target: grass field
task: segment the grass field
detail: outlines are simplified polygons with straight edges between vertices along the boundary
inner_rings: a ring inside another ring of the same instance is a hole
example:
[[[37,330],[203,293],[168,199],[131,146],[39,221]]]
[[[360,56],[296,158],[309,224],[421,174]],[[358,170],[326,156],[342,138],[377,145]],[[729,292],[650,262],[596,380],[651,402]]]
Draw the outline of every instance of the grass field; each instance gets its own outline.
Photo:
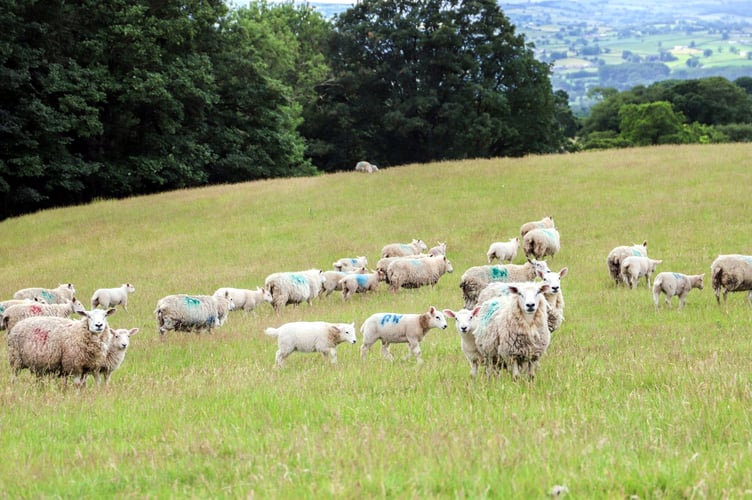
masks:
[[[0,442],[4,465],[0,470],[0,496],[9,498],[198,497],[322,498],[393,497],[543,498],[557,485],[565,486],[572,498],[744,497],[752,493],[752,316],[744,294],[730,294],[727,308],[717,306],[709,285],[709,265],[718,253],[752,253],[749,226],[752,144],[611,150],[568,155],[450,162],[385,169],[374,175],[347,173],[211,187],[43,212],[0,222],[0,297],[9,298],[17,288],[72,282],[85,303],[96,288],[135,283],[128,310],[110,317],[114,327],[139,327],[126,360],[108,386],[68,387],[57,379],[37,379],[25,371],[12,383],[5,342],[0,342]],[[563,282],[566,321],[555,335],[534,382],[513,382],[507,373],[495,380],[471,379],[452,320],[447,331],[432,330],[422,344],[424,364],[418,366],[402,344],[391,347],[397,361],[382,360],[377,345],[363,361],[358,346],[340,345],[337,365],[326,364],[320,355],[293,354],[281,370],[272,369],[277,344],[262,329],[295,320],[362,321],[375,312],[422,312],[430,306],[458,309],[463,305],[458,284],[464,269],[484,263],[488,244],[516,236],[521,223],[553,214],[562,236],[562,251],[549,261],[552,269],[570,268]],[[278,318],[266,304],[254,313],[235,312],[211,336],[170,332],[160,341],[152,312],[158,298],[171,293],[211,293],[220,286],[255,287],[271,272],[330,267],[340,257],[366,255],[373,266],[384,243],[421,238],[430,245],[445,240],[456,272],[443,276],[436,287],[358,295],[344,305],[339,295],[285,310]],[[684,310],[662,308],[656,312],[644,283],[635,291],[611,283],[604,259],[613,246],[648,241],[650,257],[664,259],[658,270],[706,274],[706,289],[691,292]]]

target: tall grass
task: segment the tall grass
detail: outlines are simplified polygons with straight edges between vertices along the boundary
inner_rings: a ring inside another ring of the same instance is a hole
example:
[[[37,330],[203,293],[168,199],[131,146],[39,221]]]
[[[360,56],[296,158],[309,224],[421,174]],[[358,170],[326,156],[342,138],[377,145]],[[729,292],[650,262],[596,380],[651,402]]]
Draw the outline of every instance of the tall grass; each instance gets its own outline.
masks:
[[[705,273],[717,253],[752,253],[749,228],[752,145],[723,145],[648,148],[553,156],[451,162],[386,169],[375,175],[348,173],[205,188],[42,212],[0,223],[0,297],[10,297],[18,288],[72,282],[85,303],[95,288],[135,283],[128,310],[110,318],[115,327],[140,327],[125,362],[108,386],[67,387],[59,379],[38,379],[25,372],[12,384],[7,361],[0,362],[0,441],[4,466],[0,468],[0,489],[6,497],[448,497],[541,498],[556,485],[566,485],[572,497],[740,497],[752,490],[752,354],[750,309],[742,294],[731,294],[727,308],[717,306],[710,287],[690,293],[686,308],[655,311],[643,281],[637,291],[613,286],[604,259],[613,246],[648,241],[651,257],[664,259],[658,270]],[[293,354],[281,370],[272,369],[276,344],[262,329],[295,320],[355,321],[358,325],[375,311],[420,312],[430,307],[461,308],[460,275],[470,266],[483,264],[489,242],[510,239],[524,222],[553,214],[562,235],[562,251],[550,262],[552,268],[570,267],[564,283],[566,321],[555,335],[534,383],[470,378],[453,324],[445,331],[432,330],[422,344],[424,365],[405,358],[406,346],[394,345],[395,363],[382,359],[376,347],[361,361],[357,344],[338,347],[339,364],[329,366],[320,355]],[[344,304],[338,295],[283,311],[279,319],[266,304],[254,313],[235,312],[212,336],[169,332],[161,342],[152,312],[157,299],[170,293],[211,293],[220,286],[256,287],[270,272],[329,267],[339,257],[366,255],[373,266],[384,244],[413,238],[445,242],[456,272],[443,276],[436,287],[358,295]],[[7,360],[7,346],[1,342],[0,360]]]

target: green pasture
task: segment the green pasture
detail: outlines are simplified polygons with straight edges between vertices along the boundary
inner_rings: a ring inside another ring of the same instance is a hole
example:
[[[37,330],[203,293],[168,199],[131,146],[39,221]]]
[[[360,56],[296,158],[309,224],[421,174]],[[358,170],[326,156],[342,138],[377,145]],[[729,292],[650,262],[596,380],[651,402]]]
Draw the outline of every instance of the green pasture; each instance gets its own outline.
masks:
[[[18,288],[72,282],[85,303],[95,289],[133,282],[128,311],[120,310],[109,320],[114,327],[140,327],[122,367],[107,386],[89,385],[80,391],[56,378],[38,379],[25,371],[12,383],[5,342],[0,342],[1,497],[6,498],[545,498],[556,486],[565,487],[570,498],[741,498],[752,492],[752,310],[742,293],[731,294],[726,308],[715,304],[708,269],[718,253],[752,253],[750,234],[752,145],[713,145],[614,150],[554,156],[456,161],[383,169],[372,176],[353,172],[210,187],[121,200],[102,199],[86,206],[41,212],[0,222],[0,299],[10,298]],[[431,330],[422,344],[424,364],[406,358],[406,345],[393,345],[394,363],[381,358],[378,344],[361,360],[358,345],[339,345],[337,365],[328,364],[320,355],[293,353],[283,369],[273,369],[276,341],[263,333],[264,328],[296,320],[354,321],[357,327],[374,312],[420,313],[430,307],[461,309],[460,277],[468,267],[484,264],[489,243],[515,237],[522,223],[552,214],[561,233],[562,249],[550,262],[552,269],[570,268],[563,282],[566,321],[555,334],[534,382],[470,377],[452,319],[447,331]],[[267,303],[252,313],[232,312],[226,324],[211,334],[169,333],[160,340],[152,312],[159,297],[175,293],[210,294],[219,286],[256,287],[272,272],[330,267],[340,257],[366,255],[373,267],[384,244],[421,238],[430,246],[445,240],[455,270],[432,287],[359,295],[344,304],[339,294],[275,314]],[[615,246],[648,239],[649,256],[664,260],[657,270],[706,274],[707,288],[690,292],[685,310],[654,308],[644,280],[635,291],[613,284],[608,275],[605,256]]]

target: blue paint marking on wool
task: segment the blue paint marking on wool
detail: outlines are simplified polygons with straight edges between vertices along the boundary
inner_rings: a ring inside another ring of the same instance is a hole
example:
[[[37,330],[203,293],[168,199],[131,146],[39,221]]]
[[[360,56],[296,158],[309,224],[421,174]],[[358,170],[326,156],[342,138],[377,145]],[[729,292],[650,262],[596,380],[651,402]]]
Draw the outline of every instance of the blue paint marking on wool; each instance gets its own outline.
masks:
[[[42,298],[49,303],[54,303],[56,298],[54,294],[49,292],[45,290],[44,289],[41,293]]]
[[[184,299],[186,306],[191,307],[198,307],[200,304],[200,300],[193,297],[186,296]]]
[[[678,280],[680,280],[684,278],[684,276],[683,274],[674,272],[675,273],[672,273],[674,277]]]
[[[747,263],[752,264],[752,256],[742,256],[743,260],[745,260]]]
[[[4,312],[5,310],[5,309],[4,305],[0,304],[0,314]]]
[[[503,281],[507,279],[509,274],[508,269],[504,266],[491,266],[490,271],[490,279],[493,281]]]
[[[358,264],[358,263],[357,259],[353,258],[350,259],[351,264],[356,265],[354,264]]]
[[[307,285],[307,280],[302,276],[298,274],[291,274],[291,278],[294,283],[300,285]]]
[[[419,266],[423,265],[423,261],[420,259],[411,259],[410,262],[413,266]]]
[[[368,280],[368,276],[363,274],[359,274],[357,275],[356,276],[356,280],[359,287],[365,287],[367,284]]]
[[[389,323],[391,323],[398,324],[401,320],[403,316],[404,315],[398,314],[393,314],[389,313],[384,315],[383,315],[380,321],[381,326],[383,326]]]
[[[556,241],[557,239],[557,234],[553,231],[550,229],[542,229],[543,233],[551,240]]]
[[[401,249],[406,250],[413,250],[413,247],[411,245],[405,244],[400,244]]]
[[[640,250],[636,249],[632,249],[632,255],[635,256],[642,256],[642,252]]]

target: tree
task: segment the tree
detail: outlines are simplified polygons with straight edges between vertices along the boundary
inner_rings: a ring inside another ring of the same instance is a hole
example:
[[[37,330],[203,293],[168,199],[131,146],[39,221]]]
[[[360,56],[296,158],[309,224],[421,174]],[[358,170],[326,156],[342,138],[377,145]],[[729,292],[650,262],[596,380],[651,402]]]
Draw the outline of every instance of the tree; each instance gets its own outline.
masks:
[[[683,118],[680,114],[676,114],[669,103],[665,101],[658,101],[642,104],[628,104],[621,107],[619,113],[621,136],[635,145],[641,146],[654,145],[666,143],[682,142],[680,136],[682,129]]]

